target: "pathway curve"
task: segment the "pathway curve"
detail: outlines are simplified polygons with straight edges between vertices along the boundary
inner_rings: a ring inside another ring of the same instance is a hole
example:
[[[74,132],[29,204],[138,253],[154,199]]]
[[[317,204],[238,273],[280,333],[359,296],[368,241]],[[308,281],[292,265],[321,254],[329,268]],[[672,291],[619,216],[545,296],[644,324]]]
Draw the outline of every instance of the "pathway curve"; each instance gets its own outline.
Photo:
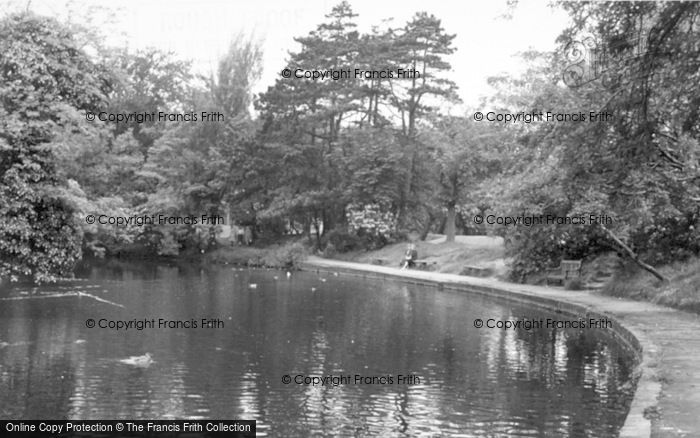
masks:
[[[503,297],[536,304],[578,315],[585,313],[602,315],[614,320],[613,326],[617,334],[641,353],[641,359],[639,367],[640,377],[634,399],[620,437],[635,438],[700,437],[700,316],[648,303],[615,298],[592,291],[570,291],[557,288],[509,283],[490,278],[480,278],[432,272],[411,270],[309,257],[301,268],[305,270],[317,270],[365,276],[396,277],[406,281],[436,285],[443,288],[464,289],[495,297]]]

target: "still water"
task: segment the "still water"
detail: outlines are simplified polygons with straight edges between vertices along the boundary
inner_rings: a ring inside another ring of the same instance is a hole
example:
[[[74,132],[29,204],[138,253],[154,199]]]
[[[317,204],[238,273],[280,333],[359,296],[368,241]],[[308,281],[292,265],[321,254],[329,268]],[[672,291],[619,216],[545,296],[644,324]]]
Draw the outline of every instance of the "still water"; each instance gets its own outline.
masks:
[[[86,269],[76,281],[39,287],[16,285],[0,291],[0,419],[255,419],[259,436],[319,436],[614,437],[625,418],[631,397],[631,358],[599,330],[505,330],[473,328],[474,319],[560,318],[518,305],[501,304],[475,296],[392,281],[296,272],[288,278],[285,272],[217,267],[204,270],[161,265],[117,264]],[[159,320],[197,322],[198,328],[155,328],[120,330],[86,327],[86,321],[93,318],[98,325],[106,321]],[[330,376],[352,376],[348,384],[319,386],[296,384],[295,379]],[[122,361],[149,352],[154,362],[142,367]],[[201,328],[201,319],[221,320],[220,328]],[[372,384],[355,383],[355,376],[385,378]],[[413,381],[398,382],[398,376],[414,376]],[[292,377],[292,384],[283,383],[284,376]]]

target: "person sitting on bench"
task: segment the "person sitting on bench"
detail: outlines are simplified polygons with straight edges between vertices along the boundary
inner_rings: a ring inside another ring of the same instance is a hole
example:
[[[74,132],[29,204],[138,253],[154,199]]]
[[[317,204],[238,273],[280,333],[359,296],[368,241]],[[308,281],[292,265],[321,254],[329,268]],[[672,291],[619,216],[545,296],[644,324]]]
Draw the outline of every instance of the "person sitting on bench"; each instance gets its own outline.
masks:
[[[415,244],[409,244],[403,260],[401,263],[401,269],[405,269],[410,268],[415,266],[415,261],[418,257],[418,253]]]

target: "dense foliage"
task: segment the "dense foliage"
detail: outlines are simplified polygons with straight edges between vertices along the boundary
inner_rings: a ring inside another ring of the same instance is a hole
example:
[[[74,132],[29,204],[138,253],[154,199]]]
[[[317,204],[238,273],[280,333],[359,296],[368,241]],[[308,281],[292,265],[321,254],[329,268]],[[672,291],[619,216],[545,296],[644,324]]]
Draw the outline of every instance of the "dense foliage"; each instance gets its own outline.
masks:
[[[78,110],[92,110],[103,102],[109,87],[105,75],[77,46],[70,32],[54,20],[26,14],[10,17],[0,22],[0,146],[0,277],[32,275],[39,281],[51,280],[56,276],[70,273],[75,261],[80,258],[81,231],[74,217],[75,209],[65,195],[65,184],[56,168],[56,158],[51,145],[61,131],[80,130]]]
[[[88,214],[127,217],[160,214],[175,216],[226,216],[237,224],[251,227],[258,241],[276,241],[286,233],[303,233],[313,245],[327,253],[379,247],[413,233],[444,232],[450,241],[458,233],[490,233],[505,236],[512,259],[512,277],[522,281],[565,258],[584,258],[614,249],[648,268],[700,253],[700,4],[691,2],[562,3],[573,23],[562,35],[556,53],[523,53],[528,70],[520,76],[505,75],[489,79],[494,91],[480,109],[506,113],[549,111],[562,113],[604,111],[614,115],[610,123],[477,123],[470,117],[445,114],[459,100],[448,60],[455,55],[454,39],[435,16],[420,12],[402,26],[379,25],[366,34],[358,31],[351,5],[342,1],[310,34],[296,39],[298,50],[291,52],[285,66],[293,71],[351,70],[348,79],[311,80],[281,77],[258,97],[250,91],[261,72],[260,44],[238,36],[208,77],[193,75],[190,64],[156,49],[133,51],[96,44],[88,50],[78,29],[27,12],[0,18],[0,277],[31,276],[43,282],[68,273],[82,252],[97,255],[131,254],[161,256],[204,251],[216,245],[217,226],[197,224],[116,226],[85,222]],[[476,214],[576,216],[595,214],[613,217],[613,223],[566,226],[499,227],[473,223]],[[570,88],[562,74],[571,42],[590,37],[605,53],[598,76]],[[193,111],[221,112],[226,120],[214,123],[177,123],[147,120],[142,123],[91,123],[84,118],[87,112],[134,113]],[[366,71],[416,71],[404,77],[355,77],[354,68]]]
[[[538,98],[546,97],[551,106],[609,112],[613,119],[608,123],[560,125],[527,133],[529,144],[544,149],[535,173],[520,174],[526,182],[518,192],[516,209],[566,216],[594,213],[604,214],[613,218],[613,224],[597,224],[577,229],[573,236],[568,227],[517,229],[516,236],[514,276],[521,278],[547,265],[552,266],[563,257],[582,257],[613,248],[649,268],[646,263],[666,263],[698,253],[700,211],[700,4],[692,2],[647,2],[575,3],[562,4],[572,17],[572,26],[561,35],[560,66],[565,64],[563,58],[572,41],[594,41],[594,52],[589,52],[587,62],[600,62],[598,74],[572,90],[547,86],[546,74],[530,75],[530,84],[540,82],[543,86],[532,98],[532,108],[541,108]]]

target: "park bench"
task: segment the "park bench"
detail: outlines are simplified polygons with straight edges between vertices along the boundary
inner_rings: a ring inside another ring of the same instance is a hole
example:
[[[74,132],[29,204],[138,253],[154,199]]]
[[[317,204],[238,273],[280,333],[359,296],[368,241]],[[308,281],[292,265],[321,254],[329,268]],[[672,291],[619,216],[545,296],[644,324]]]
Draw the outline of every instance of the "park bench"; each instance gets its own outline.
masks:
[[[415,268],[424,270],[428,270],[432,266],[430,265],[435,265],[438,263],[435,261],[431,261],[424,259],[416,259],[415,261],[414,259]]]
[[[461,275],[471,276],[476,277],[487,277],[492,275],[493,271],[488,268],[472,266],[464,266],[460,274]]]
[[[390,264],[390,263],[389,259],[383,258],[375,258],[372,260],[372,264],[379,265],[386,265]]]
[[[559,267],[550,271],[546,278],[548,286],[552,280],[553,281],[564,284],[567,280],[581,277],[581,272],[582,260],[562,260]]]
[[[428,270],[433,265],[438,263],[435,261],[431,261],[423,259],[415,259],[414,262],[414,268],[419,269]],[[390,260],[385,258],[372,258],[372,264],[377,265],[382,265],[384,266],[391,265],[394,263]],[[404,262],[402,260],[399,264],[399,266],[402,266]]]

